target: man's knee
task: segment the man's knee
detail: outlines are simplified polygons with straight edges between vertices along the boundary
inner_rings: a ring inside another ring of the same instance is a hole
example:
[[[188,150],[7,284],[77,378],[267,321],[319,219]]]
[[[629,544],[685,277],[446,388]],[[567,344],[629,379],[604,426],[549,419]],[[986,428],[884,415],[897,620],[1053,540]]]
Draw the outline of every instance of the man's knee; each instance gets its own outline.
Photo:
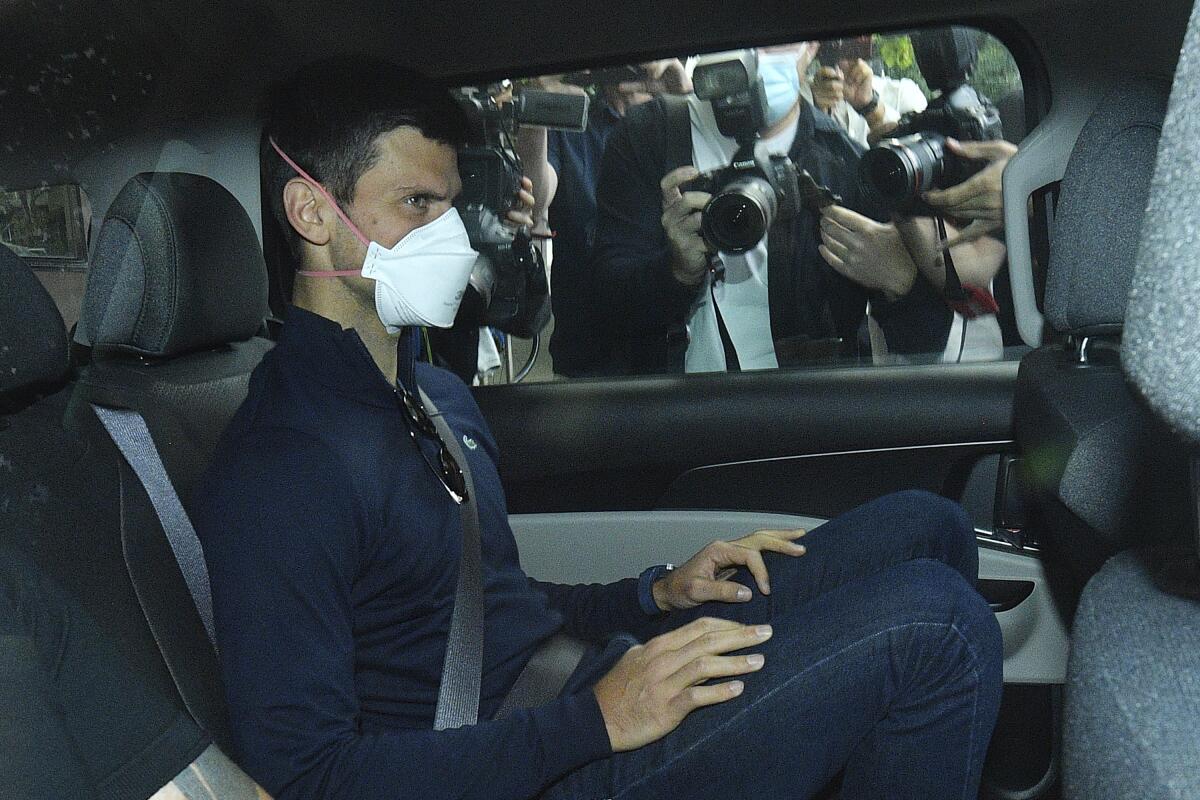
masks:
[[[917,559],[897,567],[898,601],[913,604],[909,607],[923,609],[922,616],[928,616],[927,621],[946,622],[966,644],[967,655],[977,661],[981,672],[1000,674],[1003,657],[1003,642],[1000,628],[994,613],[986,601],[959,571],[942,562],[928,559]]]
[[[913,540],[916,556],[940,559],[955,568],[971,582],[976,578],[978,559],[974,525],[965,509],[957,502],[925,490],[906,490],[887,495],[876,502],[888,503],[887,513],[896,530],[902,532]]]

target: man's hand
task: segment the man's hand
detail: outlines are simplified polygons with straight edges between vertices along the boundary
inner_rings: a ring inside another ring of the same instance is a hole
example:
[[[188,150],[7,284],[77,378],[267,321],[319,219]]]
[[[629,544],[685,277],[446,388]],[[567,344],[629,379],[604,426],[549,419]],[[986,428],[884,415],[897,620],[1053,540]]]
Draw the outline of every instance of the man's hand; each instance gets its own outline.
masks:
[[[534,226],[533,210],[535,206],[535,198],[532,192],[533,184],[529,176],[523,176],[521,180],[521,187],[516,194],[516,206],[506,214],[505,224],[511,227],[530,227]]]
[[[676,169],[666,175],[660,183],[663,202],[663,211],[661,222],[667,235],[671,253],[670,268],[675,279],[686,286],[698,286],[709,268],[709,263],[712,252],[700,234],[701,212],[711,198],[710,194],[703,192],[691,192],[681,193],[679,186],[700,173],[694,166],[684,166]]]
[[[840,63],[840,70],[844,76],[843,81],[844,97],[854,109],[862,108],[870,103],[874,94],[873,80],[874,76],[870,66],[864,59],[858,59],[853,62],[844,59]]]
[[[701,686],[710,679],[740,675],[759,670],[764,660],[762,655],[723,656],[719,654],[760,644],[771,637],[770,626],[754,626],[713,618],[702,618],[631,648],[593,688],[614,753],[636,749],[659,739],[675,729],[690,712],[700,707],[727,701],[741,694],[745,685],[739,680]]]
[[[970,224],[961,233],[942,244],[942,250],[975,240],[1003,228],[1003,205],[1002,182],[1003,171],[1018,148],[1007,141],[963,142],[948,138],[947,146],[955,155],[972,160],[990,162],[983,170],[958,185],[942,190],[936,190],[925,193],[922,199],[947,216],[962,220],[969,220]]]
[[[845,92],[844,75],[840,68],[832,67],[822,67],[814,76],[812,84],[812,92],[814,105],[820,110],[826,113],[831,113],[835,107],[845,99]]]
[[[763,594],[770,594],[769,576],[761,552],[769,551],[791,556],[801,556],[807,549],[795,540],[806,535],[803,529],[791,530],[761,530],[732,541],[715,541],[706,546],[686,562],[656,582],[651,589],[656,603],[662,611],[689,609],[709,601],[737,603],[751,601],[752,594],[749,588],[740,583],[726,579],[730,567],[746,566]]]
[[[917,275],[917,266],[895,225],[879,223],[848,209],[835,205],[822,209],[821,229],[822,245],[817,249],[833,269],[845,277],[869,289],[884,292],[888,299],[896,299],[905,295],[910,291]]]

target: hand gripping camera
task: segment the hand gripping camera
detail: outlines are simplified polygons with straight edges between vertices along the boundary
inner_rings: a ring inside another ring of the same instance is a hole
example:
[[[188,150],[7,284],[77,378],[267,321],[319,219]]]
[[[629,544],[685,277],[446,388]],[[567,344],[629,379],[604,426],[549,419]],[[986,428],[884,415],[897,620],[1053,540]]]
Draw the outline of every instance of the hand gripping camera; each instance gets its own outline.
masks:
[[[997,108],[966,82],[976,59],[976,48],[970,32],[960,28],[914,33],[912,37],[917,62],[930,87],[941,92],[923,112],[904,115],[890,138],[880,142],[862,157],[859,169],[864,184],[888,210],[915,215],[936,216],[937,212],[919,199],[925,191],[957,185],[981,170],[985,164],[960,158],[946,148],[946,138],[953,138],[965,141],[987,141],[1002,138],[1002,126]]]
[[[543,261],[532,243],[529,231],[503,224],[508,212],[514,209],[524,170],[515,149],[516,132],[522,123],[564,130],[583,131],[587,124],[588,97],[581,95],[569,95],[533,90],[516,90],[509,101],[500,103],[495,96],[511,87],[504,83],[482,90],[473,87],[461,90],[457,98],[469,121],[468,144],[457,153],[463,189],[456,203],[473,247],[479,254],[454,325],[490,326],[526,339],[541,331],[550,317],[549,292]]]

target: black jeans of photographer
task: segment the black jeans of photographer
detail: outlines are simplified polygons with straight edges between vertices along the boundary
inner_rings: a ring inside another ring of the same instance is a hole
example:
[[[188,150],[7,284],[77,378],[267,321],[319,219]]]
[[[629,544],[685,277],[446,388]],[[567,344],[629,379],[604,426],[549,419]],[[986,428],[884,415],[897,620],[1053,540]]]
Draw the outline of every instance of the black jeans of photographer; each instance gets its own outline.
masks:
[[[545,800],[595,800],[599,798],[810,798],[844,768],[844,798],[975,798],[1002,690],[1002,638],[993,613],[974,587],[978,563],[973,528],[960,506],[925,492],[901,492],[870,502],[810,532],[804,539],[808,552],[799,558],[766,554],[773,593],[763,597],[744,570],[734,577],[754,589],[754,600],[745,604],[712,603],[664,616],[664,632],[702,616],[718,616],[754,624],[771,623],[775,634],[764,644],[749,651],[766,655],[763,669],[742,677],[746,690],[733,700],[693,711],[674,732],[640,749],[612,755],[572,772],[542,795]],[[599,678],[610,662],[602,657],[579,668],[565,691],[579,691]]]

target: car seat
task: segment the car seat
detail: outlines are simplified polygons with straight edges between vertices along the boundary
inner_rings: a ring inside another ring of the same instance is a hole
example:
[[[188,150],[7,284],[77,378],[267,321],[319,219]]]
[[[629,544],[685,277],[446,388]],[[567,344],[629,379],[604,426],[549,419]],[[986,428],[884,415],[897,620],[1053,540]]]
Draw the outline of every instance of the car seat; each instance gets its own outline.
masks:
[[[1076,618],[1069,661],[1064,739],[1064,797],[1075,800],[1087,798],[1165,800],[1200,797],[1200,574],[1196,569],[1196,539],[1181,548],[1170,546],[1122,553],[1111,559],[1085,587]],[[1192,12],[1164,126],[1129,301],[1122,355],[1124,369],[1149,408],[1188,441],[1192,457],[1176,476],[1185,486],[1190,473],[1193,485],[1176,496],[1181,517],[1190,526],[1196,525],[1198,464],[1196,445],[1200,440],[1200,349],[1196,337],[1197,310],[1200,306],[1200,191],[1200,120],[1195,111],[1200,86],[1200,8]],[[1184,572],[1170,587],[1185,596],[1163,591],[1163,575]]]
[[[188,490],[205,468],[226,425],[246,395],[250,374],[272,344],[261,336],[267,314],[267,276],[261,247],[248,215],[234,196],[208,177],[181,173],[142,173],[130,179],[107,212],[98,237],[83,304],[83,321],[91,349],[91,363],[82,370],[71,409],[76,419],[91,416],[89,403],[138,410],[145,418],[178,493],[186,500]]]
[[[1049,260],[1045,299],[1046,317],[1058,340],[1026,355],[1021,362],[1014,401],[1014,430],[1022,461],[1022,474],[1031,491],[1030,522],[1047,560],[1055,593],[1068,620],[1085,582],[1112,554],[1133,544],[1182,536],[1179,496],[1183,488],[1184,450],[1165,427],[1136,402],[1119,367],[1118,353],[1128,293],[1168,92],[1166,84],[1152,79],[1127,79],[1105,97],[1080,134],[1064,176]]]
[[[257,237],[244,208],[228,191],[207,177],[180,173],[145,173],[131,178],[111,205],[99,233],[84,298],[83,318],[92,360],[82,369],[67,410],[68,426],[86,439],[114,447],[91,405],[138,411],[144,418],[173,485],[183,499],[205,468],[225,427],[246,395],[250,374],[272,344],[260,335],[267,312],[266,270]],[[143,485],[125,460],[119,459],[120,537],[127,567],[143,611],[177,688],[195,719],[228,750],[228,722],[217,660],[170,544]]]
[[[0,780],[4,794],[32,799],[99,795],[120,800],[143,800],[171,780],[208,745],[210,738],[192,718],[181,699],[142,611],[126,568],[121,539],[117,452],[110,442],[80,438],[63,429],[63,416],[71,391],[67,335],[57,308],[32,271],[12,252],[0,246],[0,637],[6,642],[0,651]]]

